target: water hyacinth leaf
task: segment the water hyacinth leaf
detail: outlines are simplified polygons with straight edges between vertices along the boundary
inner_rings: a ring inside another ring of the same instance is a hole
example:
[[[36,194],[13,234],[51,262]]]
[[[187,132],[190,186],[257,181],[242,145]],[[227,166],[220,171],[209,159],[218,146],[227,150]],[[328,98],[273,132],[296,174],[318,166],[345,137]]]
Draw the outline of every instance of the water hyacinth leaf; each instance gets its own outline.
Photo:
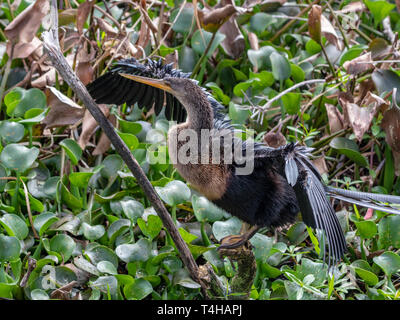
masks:
[[[74,185],[81,188],[86,188],[88,184],[90,179],[93,175],[95,173],[91,172],[72,172],[71,174],[70,172],[69,178],[70,182]]]
[[[0,163],[0,177],[6,177],[8,176],[6,168]],[[4,190],[5,185],[7,184],[7,180],[0,179],[0,192],[3,192]]]
[[[61,184],[61,196],[62,202],[66,204],[69,208],[73,210],[77,210],[82,208],[82,200],[74,196],[66,187],[62,182]]]
[[[28,90],[18,87],[17,87],[5,96],[5,103],[7,107],[7,114],[10,116],[23,117],[26,112],[30,109],[35,108],[45,109],[47,105],[46,98],[45,94],[40,90],[36,88],[32,88]]]
[[[18,142],[23,138],[25,133],[25,129],[24,126],[16,122],[6,121],[2,121],[0,124],[0,138],[1,138],[8,142],[14,143]]]
[[[186,288],[192,289],[196,289],[202,287],[197,282],[193,281],[189,275],[188,271],[185,269],[180,269],[174,274],[173,279],[173,283],[174,285],[178,284]]]
[[[99,290],[103,293],[107,295],[107,296],[110,295],[112,299],[116,299],[117,295],[118,283],[117,279],[113,276],[102,276],[97,278],[94,282],[92,282],[90,286]]]
[[[181,235],[183,240],[188,244],[192,242],[193,241],[199,237],[197,236],[192,234],[187,231],[183,228],[182,227],[178,230],[180,234]]]
[[[6,236],[2,234],[0,234],[0,262],[5,262],[18,260],[21,249],[20,241],[15,237],[11,236]]]
[[[130,220],[126,219],[119,219],[115,221],[108,227],[107,234],[110,241],[110,243],[114,243],[115,239],[119,236],[126,232],[131,226],[131,224]]]
[[[161,220],[158,216],[154,215],[149,215],[147,218],[147,224],[144,219],[140,218],[137,220],[137,224],[138,224],[143,234],[151,239],[151,240],[155,238],[160,232],[163,226],[163,224]]]
[[[143,215],[144,211],[144,206],[140,202],[133,199],[129,199],[125,200],[125,197],[124,199],[120,201],[120,204],[123,212],[126,217],[130,219],[133,223],[136,223],[137,219],[141,217]]]
[[[226,213],[224,213],[226,212],[215,205],[206,198],[202,196],[198,196],[194,195],[192,197],[192,204],[195,216],[198,221],[203,221],[214,222],[222,219]]]
[[[58,253],[62,256],[64,262],[68,261],[72,254],[76,246],[76,244],[74,240],[69,236],[64,234],[59,234],[55,236],[50,240],[50,250]]]
[[[35,217],[34,220],[34,228],[38,231],[40,236],[42,236],[51,225],[55,222],[59,220],[59,218],[54,213],[50,212],[43,212]]]
[[[14,170],[18,170],[19,172],[23,172],[29,168],[34,162],[37,158],[39,154],[39,149],[35,148],[28,148],[24,146],[17,144],[8,144],[2,151],[0,156],[0,160],[3,164],[5,166],[9,169]]]
[[[229,105],[229,115],[232,120],[233,123],[241,124],[245,124],[251,114],[251,112],[249,109],[245,108],[244,108],[240,105],[230,102]]]
[[[155,187],[158,194],[163,201],[172,206],[188,201],[190,198],[191,193],[189,188],[184,182],[177,180],[173,180],[165,185],[165,187]]]
[[[64,139],[59,143],[60,145],[65,151],[68,157],[74,165],[77,165],[82,155],[82,150],[79,145],[75,140],[71,139]]]
[[[142,128],[141,124],[137,122],[127,121],[122,119],[118,117],[118,119],[117,117],[120,127],[120,128],[123,133],[127,133],[135,135],[141,132]]]
[[[223,238],[230,235],[239,234],[241,227],[242,223],[238,218],[234,217],[231,218],[225,221],[217,221],[213,224],[212,229],[214,235],[217,240],[219,241]]]
[[[366,159],[359,151],[357,144],[353,141],[349,139],[341,137],[335,137],[335,138],[331,140],[330,145],[333,149],[335,149],[340,153],[345,155],[359,165],[364,167],[368,167],[368,163]]]
[[[0,219],[0,224],[7,232],[9,236],[14,236],[21,240],[25,239],[28,235],[29,231],[25,221],[18,216],[14,214],[4,214]]]
[[[213,33],[202,30],[203,38],[200,32],[200,30],[197,30],[193,35],[191,40],[191,44],[194,51],[199,54],[203,54],[208,45],[212,38],[212,34]],[[217,32],[207,54],[207,58],[209,58],[217,48],[221,42],[225,39],[225,35],[219,32]],[[204,36],[204,41],[203,39]]]
[[[124,163],[123,162],[120,156],[116,154],[111,154],[113,155],[108,155],[103,161],[102,163],[103,167],[100,172],[103,177],[108,179],[112,179],[116,176],[117,176],[118,171],[122,169]]]
[[[388,216],[382,218],[378,225],[378,231],[379,235],[378,242],[378,247],[381,249],[385,249],[389,247],[389,246],[400,247],[400,232],[399,234],[400,226],[400,216],[396,215]]]
[[[355,223],[357,227],[357,234],[361,236],[362,238],[367,239],[372,238],[377,232],[377,227],[375,222],[373,221],[361,221],[359,222],[355,222]]]
[[[73,262],[75,266],[84,271],[97,276],[100,276],[100,273],[96,266],[94,265],[86,259],[81,255],[74,258]],[[105,262],[103,261],[102,261],[100,262]]]
[[[168,273],[173,273],[181,269],[182,267],[182,263],[180,259],[178,257],[174,256],[167,256],[162,262],[162,267],[168,271]]]
[[[270,57],[273,52],[277,52],[276,49],[270,46],[267,46],[263,47],[258,50],[254,50],[250,49],[247,53],[249,60],[254,67],[258,70],[264,69],[267,68],[271,68],[271,62]]]
[[[115,252],[120,259],[126,263],[136,261],[146,261],[150,256],[151,247],[151,243],[146,239],[143,238],[134,244],[123,244],[118,246],[115,250]]]
[[[376,263],[385,273],[388,277],[397,272],[400,271],[400,257],[399,255],[395,253],[390,251],[385,252],[379,256],[373,258],[374,263]]]
[[[90,260],[92,264],[97,265],[97,263],[101,262],[102,261],[108,261],[112,263],[117,269],[118,265],[118,258],[114,251],[107,247],[102,245],[97,244],[93,244],[95,245],[86,249],[85,254]]]
[[[178,18],[176,18],[180,10],[178,9],[174,10],[171,14],[170,20],[171,24],[174,20],[176,22],[172,24],[172,29],[176,32],[183,33],[187,33],[191,30],[194,20],[194,10],[192,6],[187,6],[182,9],[182,10]]]
[[[84,222],[81,226],[84,234],[85,238],[91,241],[99,239],[105,234],[105,229],[103,225],[98,225],[92,226]]]
[[[276,52],[272,52],[270,56],[272,71],[274,78],[278,81],[283,81],[289,78],[291,74],[291,67],[288,60],[280,54]]]
[[[96,266],[99,272],[100,271],[102,273],[106,273],[114,275],[118,274],[117,270],[113,264],[111,262],[107,261],[100,261]]]
[[[45,291],[41,289],[35,289],[31,291],[30,295],[32,300],[50,300],[50,298],[46,291]]]
[[[125,297],[129,300],[141,300],[143,299],[153,292],[153,288],[150,282],[142,278],[135,279],[134,283],[129,284],[124,287],[124,293]]]
[[[265,263],[266,259],[268,258],[269,254],[274,242],[274,238],[268,237],[259,233],[257,233],[250,239],[250,243],[252,244],[256,260]]]
[[[264,31],[268,26],[276,21],[275,19],[271,17],[272,16],[263,12],[259,12],[255,14],[250,18],[250,30],[256,32],[260,33]]]

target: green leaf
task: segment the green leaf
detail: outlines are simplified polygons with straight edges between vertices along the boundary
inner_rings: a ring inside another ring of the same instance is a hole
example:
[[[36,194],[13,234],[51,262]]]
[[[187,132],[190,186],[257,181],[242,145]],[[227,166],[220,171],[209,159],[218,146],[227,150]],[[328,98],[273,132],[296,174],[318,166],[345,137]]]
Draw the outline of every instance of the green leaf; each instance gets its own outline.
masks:
[[[297,114],[300,110],[301,94],[297,93],[290,92],[281,97],[282,101],[285,110],[288,114],[293,115]]]
[[[357,234],[361,236],[361,237],[365,239],[369,239],[373,237],[377,232],[377,227],[374,221],[361,221],[359,222],[355,222],[355,224],[357,227]]]
[[[397,88],[396,98],[397,104],[400,104],[400,76],[396,73],[394,71],[390,70],[375,69],[371,76],[371,80],[372,79],[377,90],[380,95],[385,92],[387,93],[392,91],[394,89],[392,88]]]
[[[59,144],[65,151],[68,157],[74,165],[77,165],[82,155],[82,150],[79,145],[75,140],[71,139],[63,139]]]
[[[340,153],[345,155],[359,165],[364,167],[368,167],[368,162],[365,157],[360,154],[357,144],[353,141],[346,138],[340,137],[335,137],[335,138],[331,140],[330,145],[333,149],[335,149]]]
[[[126,263],[134,261],[145,261],[149,259],[150,255],[151,247],[151,243],[146,239],[143,238],[134,244],[123,244],[118,246],[115,250],[115,252],[120,259]]]
[[[84,222],[83,222],[81,226],[83,231],[83,233],[86,239],[93,241],[94,240],[100,239],[105,233],[105,229],[103,225],[98,225],[92,226]]]
[[[203,221],[214,222],[222,219],[226,213],[225,211],[215,205],[210,201],[206,198],[202,196],[199,197],[193,194],[192,199],[192,206],[197,220],[199,221]]]
[[[50,300],[50,298],[48,294],[44,290],[40,289],[35,289],[31,291],[30,295],[32,300]]]
[[[163,201],[172,206],[182,203],[189,200],[191,193],[189,188],[184,182],[177,180],[173,180],[165,185],[165,187],[155,187],[158,194]]]
[[[14,236],[21,240],[25,239],[28,235],[29,231],[25,221],[18,216],[14,214],[4,214],[0,219],[0,223],[7,232],[9,236]]]
[[[276,52],[272,52],[270,56],[272,71],[274,78],[278,81],[283,81],[289,78],[291,74],[291,67],[288,60],[280,54]]]
[[[64,234],[60,234],[55,236],[50,240],[50,250],[58,253],[63,257],[64,262],[68,261],[72,254],[76,246],[75,241],[69,236]]]
[[[212,33],[202,30],[202,33],[204,37],[204,41],[202,36],[201,35],[200,30],[196,30],[192,37],[191,42],[192,49],[197,53],[202,55],[205,51],[212,37]],[[213,41],[207,54],[207,58],[210,58],[213,53],[217,48],[220,43],[225,39],[225,35],[219,32],[217,32]]]
[[[390,251],[385,252],[379,256],[373,258],[373,260],[385,273],[388,277],[397,272],[400,271],[400,256],[395,253]]]
[[[192,25],[195,25],[194,20],[194,11],[193,7],[184,7],[181,12],[179,16],[175,22],[172,26],[172,29],[176,32],[182,33],[186,33],[190,32]],[[172,11],[170,18],[170,22],[172,23],[174,21],[180,10],[176,9],[176,10]]]
[[[225,221],[217,221],[213,224],[212,229],[214,235],[217,240],[219,241],[223,238],[227,236],[232,235],[239,234],[241,227],[242,223],[237,217],[233,217]]]
[[[0,137],[6,141],[9,142],[13,143],[18,142],[23,138],[25,134],[25,130],[24,126],[16,122],[6,121],[2,121],[0,124]]]
[[[383,217],[380,221],[378,225],[378,230],[379,236],[378,241],[378,245],[380,249],[386,249],[390,246],[393,246],[399,249],[400,245],[400,216],[398,215],[389,216]]]
[[[8,144],[2,151],[0,157],[0,161],[8,168],[12,170],[17,170],[23,172],[27,170],[34,162],[37,158],[39,154],[39,149],[35,148],[28,148],[24,146],[17,144]]]
[[[148,281],[144,279],[140,278],[135,280],[133,283],[129,284],[124,287],[124,293],[125,297],[129,300],[141,300],[145,298],[147,296],[152,293],[153,289],[153,288],[149,281]]]
[[[138,219],[137,222],[143,234],[148,237],[152,240],[159,234],[163,226],[163,224],[161,220],[158,216],[154,215],[148,215],[147,218],[147,223],[141,218]]]
[[[118,258],[114,251],[107,247],[94,243],[93,246],[87,247],[85,253],[85,254],[90,260],[92,264],[96,265],[101,261],[108,261],[112,263],[117,269],[118,265]]]
[[[250,18],[250,30],[254,32],[260,33],[264,31],[267,27],[277,21],[273,18],[270,15],[263,12],[259,12],[255,14]]]
[[[0,234],[0,262],[14,261],[18,259],[21,250],[21,246],[19,240],[15,237],[11,236],[7,236]]]
[[[40,90],[36,88],[32,88],[28,90],[18,87],[17,87],[5,96],[5,103],[7,107],[7,114],[10,116],[23,117],[27,111],[33,108],[40,109],[45,109],[47,105],[46,101],[46,97],[44,93]]]
[[[110,243],[114,243],[115,239],[119,236],[124,233],[131,227],[131,223],[130,220],[126,219],[119,219],[115,221],[109,226],[109,227],[107,231],[108,238],[110,239]]]
[[[38,231],[40,236],[42,236],[51,225],[55,222],[59,220],[57,216],[53,213],[51,212],[43,212],[35,217],[34,220],[34,228]]]
[[[253,66],[259,70],[267,68],[271,68],[271,63],[270,56],[273,52],[277,52],[276,49],[270,46],[266,46],[264,47],[263,47],[258,50],[251,50],[253,49],[248,50],[247,54],[250,62],[251,62]]]
[[[111,262],[107,261],[100,261],[96,266],[98,270],[102,273],[106,273],[114,275],[117,275],[118,273],[117,269],[116,268]]]
[[[73,172],[69,174],[69,179],[72,184],[78,187],[86,189],[87,186],[91,177],[92,177],[94,173],[92,172]]]
[[[233,123],[241,124],[245,124],[252,112],[248,109],[242,108],[244,107],[231,101],[229,104],[229,116],[232,120]],[[240,97],[244,94],[240,93]],[[243,82],[238,84],[238,85],[243,84]],[[234,87],[237,88],[237,86]]]
[[[358,276],[366,282],[364,283],[366,283],[371,286],[375,286],[379,281],[379,278],[372,272],[361,268],[355,267],[354,268],[354,269]]]
[[[364,0],[364,2],[368,9],[370,10],[374,17],[374,25],[376,29],[378,25],[385,17],[387,17],[392,10],[396,7],[395,4],[392,4],[387,1],[370,1]]]
[[[250,239],[250,243],[252,244],[256,260],[265,263],[269,255],[274,242],[274,240],[272,237],[268,237],[259,233],[257,233]]]
[[[291,76],[296,83],[299,83],[305,80],[305,73],[302,68],[292,63],[290,64],[291,68]]]

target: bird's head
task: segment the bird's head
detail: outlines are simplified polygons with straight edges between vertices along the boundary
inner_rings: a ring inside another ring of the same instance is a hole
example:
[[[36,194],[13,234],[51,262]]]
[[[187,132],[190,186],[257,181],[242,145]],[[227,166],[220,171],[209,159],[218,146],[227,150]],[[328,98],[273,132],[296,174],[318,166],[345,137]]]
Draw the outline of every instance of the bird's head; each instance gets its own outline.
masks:
[[[170,93],[180,100],[182,104],[186,106],[194,101],[191,100],[205,99],[203,90],[192,80],[188,78],[167,77],[163,79],[156,79],[139,76],[130,74],[120,73],[120,75],[126,78],[154,87],[158,88]]]

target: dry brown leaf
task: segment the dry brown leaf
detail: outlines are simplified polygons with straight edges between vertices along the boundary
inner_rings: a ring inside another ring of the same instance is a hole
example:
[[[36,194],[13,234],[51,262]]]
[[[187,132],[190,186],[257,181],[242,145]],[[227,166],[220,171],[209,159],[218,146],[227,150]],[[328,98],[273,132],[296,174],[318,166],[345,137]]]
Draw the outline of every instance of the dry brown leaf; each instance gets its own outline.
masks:
[[[366,9],[366,7],[363,2],[359,1],[355,2],[353,2],[343,7],[339,12],[343,13],[347,13],[359,11],[362,11]]]
[[[313,5],[309,13],[308,20],[308,30],[311,38],[318,43],[322,42],[321,41],[321,22],[322,10],[321,6],[317,5]]]
[[[109,36],[114,37],[118,35],[118,30],[114,29],[111,24],[104,20],[99,18],[95,18],[97,24],[101,30],[105,32],[107,36]]]
[[[111,141],[108,138],[104,132],[102,132],[100,136],[99,140],[96,146],[96,147],[92,153],[92,155],[96,156],[97,155],[103,154],[106,152],[107,152],[111,145]],[[117,122],[117,117],[116,119],[115,115],[109,115],[108,119],[109,119],[111,123],[115,126]]]
[[[330,132],[333,133],[337,132],[345,128],[345,124],[344,122],[343,115],[341,114],[336,106],[329,104],[325,104],[327,112],[329,123]]]
[[[400,152],[400,108],[394,105],[384,113],[381,125],[386,134],[386,141],[393,151]]]
[[[285,138],[281,132],[280,131],[278,132],[268,132],[268,133],[264,135],[264,142],[267,146],[271,147],[276,148],[280,146],[284,145],[287,143]]]
[[[18,43],[14,45],[13,58],[14,59],[22,59],[26,58],[32,54],[41,47],[42,43],[37,37],[34,37],[31,42],[18,42]],[[11,42],[7,42],[7,53],[10,57],[11,53],[11,48],[12,44]]]
[[[329,172],[325,159],[325,157],[322,157],[312,160],[313,164],[314,164],[318,171],[321,175]]]
[[[343,48],[341,41],[340,41],[334,28],[328,19],[322,14],[321,15],[321,32],[326,38],[329,42],[335,45],[338,50],[342,50]]]
[[[356,75],[366,71],[372,68],[374,68],[374,65],[370,62],[372,62],[371,52],[369,52],[350,61],[346,61],[343,65],[343,66],[348,74]]]
[[[47,97],[47,103],[50,108],[50,110],[43,121],[40,123],[45,124],[45,128],[50,128],[75,124],[78,121],[82,119],[85,109],[78,105],[70,99],[53,87],[47,87],[45,92]]]
[[[49,1],[47,0],[37,0],[16,17],[4,30],[4,32],[8,39],[15,43],[20,42],[31,42],[40,26],[43,18],[48,12],[50,8]]]
[[[79,34],[82,34],[84,25],[92,9],[95,2],[93,0],[89,0],[84,2],[79,5],[77,13],[76,24]]]
[[[98,125],[96,121],[92,116],[88,110],[85,110],[82,123],[82,130],[78,142],[78,143],[83,151],[84,150],[95,130]],[[108,116],[110,111],[106,104],[98,104],[99,107],[106,116]]]
[[[31,82],[32,87],[40,88],[44,88],[47,86],[53,86],[56,80],[56,69],[52,67],[51,66],[50,70],[43,74],[39,77]]]
[[[396,6],[399,13],[400,11],[400,0],[395,0]]]
[[[376,113],[378,109],[378,104],[372,104],[365,107],[361,107],[354,103],[344,98],[343,94],[342,96],[339,96],[339,102],[342,107],[344,112],[344,116],[346,120],[352,128],[357,140],[361,141],[364,134],[369,128]]]

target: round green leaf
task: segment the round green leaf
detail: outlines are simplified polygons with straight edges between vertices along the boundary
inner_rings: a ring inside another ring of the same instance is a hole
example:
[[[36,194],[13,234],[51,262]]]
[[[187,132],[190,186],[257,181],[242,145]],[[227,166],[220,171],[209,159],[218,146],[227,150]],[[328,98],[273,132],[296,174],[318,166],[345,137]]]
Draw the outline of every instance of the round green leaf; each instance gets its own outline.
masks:
[[[272,71],[274,78],[278,81],[283,81],[289,78],[291,74],[291,67],[288,60],[280,54],[276,52],[272,52],[270,56]]]
[[[378,225],[379,238],[378,241],[379,248],[384,249],[388,248],[389,246],[393,246],[397,248],[400,247],[400,215],[393,215],[391,216],[387,216],[382,218]]]
[[[372,272],[361,268],[355,267],[354,268],[354,269],[358,276],[366,282],[364,283],[366,283],[371,286],[375,286],[379,281],[379,278]]]
[[[176,22],[172,25],[172,29],[176,32],[183,33],[188,33],[191,29],[193,21],[194,15],[194,11],[193,7],[189,6],[191,7],[185,7],[182,9],[178,18],[176,18],[180,10],[181,9],[176,9],[171,13],[170,20],[171,24],[174,20]]]
[[[225,221],[217,221],[213,224],[212,229],[214,235],[217,240],[219,241],[223,238],[227,236],[232,235],[239,234],[241,227],[242,223],[237,217],[233,217]]]
[[[259,70],[271,67],[271,63],[270,56],[273,52],[277,52],[276,49],[270,46],[266,46],[264,47],[263,47],[258,50],[253,50],[251,49],[247,52],[249,60],[252,64],[255,67]]]
[[[82,227],[83,233],[86,239],[91,240],[96,240],[100,238],[104,235],[105,231],[105,230],[104,226],[100,225],[98,225],[92,226],[84,222],[83,224],[82,222]]]
[[[373,261],[384,271],[387,276],[390,276],[395,273],[399,271],[400,271],[400,256],[390,251],[386,251],[381,255],[373,258]]]
[[[124,293],[125,297],[129,300],[141,300],[145,298],[147,296],[152,293],[153,289],[153,288],[149,281],[145,280],[146,279],[138,278],[140,279],[135,279],[135,281],[134,282],[129,284],[124,287]]]
[[[101,245],[95,244],[93,246],[89,247],[86,248],[85,255],[89,258],[92,263],[92,264],[96,265],[101,261],[108,261],[112,263],[117,269],[118,265],[118,258],[114,252],[114,251],[107,247]]]
[[[78,187],[82,188],[86,188],[88,184],[90,179],[94,173],[92,172],[73,172],[69,175],[69,179],[72,184]]]
[[[143,238],[134,244],[123,244],[118,246],[115,250],[115,252],[120,259],[126,263],[134,261],[145,261],[149,259],[150,255],[151,247],[151,243],[146,239]]]
[[[50,240],[50,250],[58,253],[63,257],[64,262],[68,261],[72,254],[76,246],[76,244],[74,240],[69,236],[64,234],[60,234],[55,236]]]
[[[65,151],[67,155],[71,161],[74,165],[77,165],[82,155],[82,150],[79,145],[75,140],[71,139],[65,139],[59,143],[60,145]]]
[[[192,204],[195,216],[198,221],[203,221],[214,222],[222,219],[226,213],[224,213],[226,212],[215,205],[206,198],[202,196],[199,197],[193,194],[192,199]]]
[[[155,187],[156,191],[163,201],[167,203],[172,206],[175,205],[182,203],[189,200],[191,193],[189,188],[186,184],[181,181],[177,180],[175,180],[166,184],[165,187]]]
[[[2,121],[0,124],[0,137],[8,142],[13,142],[11,143],[19,142],[24,136],[25,130],[24,126],[16,122],[6,121]]]
[[[10,236],[14,236],[21,240],[25,239],[28,235],[29,231],[25,221],[18,216],[14,214],[6,214],[0,218],[0,223],[4,228]]]
[[[14,261],[18,259],[21,250],[21,246],[19,240],[15,237],[7,236],[0,234],[0,261],[3,262],[10,261]]]
[[[98,270],[102,273],[106,273],[114,275],[118,274],[116,267],[110,262],[108,261],[100,261],[96,266]]]
[[[357,227],[357,234],[359,234],[362,238],[367,239],[372,238],[377,232],[377,227],[374,221],[362,221],[358,222],[355,222],[355,223]]]
[[[35,289],[31,291],[30,295],[32,300],[49,300],[50,298],[46,292],[47,291],[45,291],[41,289]]]
[[[58,221],[58,218],[54,213],[50,212],[44,212],[35,217],[34,222],[34,228],[38,231],[40,236],[42,236],[45,232],[54,222]]]
[[[39,154],[39,149],[35,148],[28,148],[24,146],[17,144],[8,144],[2,151],[0,157],[0,161],[8,168],[13,170],[17,170],[23,172],[29,168],[34,162]]]
[[[155,238],[160,232],[163,226],[163,224],[160,218],[156,215],[148,215],[147,218],[147,223],[141,218],[138,219],[137,222],[143,234],[150,238],[151,240]]]

